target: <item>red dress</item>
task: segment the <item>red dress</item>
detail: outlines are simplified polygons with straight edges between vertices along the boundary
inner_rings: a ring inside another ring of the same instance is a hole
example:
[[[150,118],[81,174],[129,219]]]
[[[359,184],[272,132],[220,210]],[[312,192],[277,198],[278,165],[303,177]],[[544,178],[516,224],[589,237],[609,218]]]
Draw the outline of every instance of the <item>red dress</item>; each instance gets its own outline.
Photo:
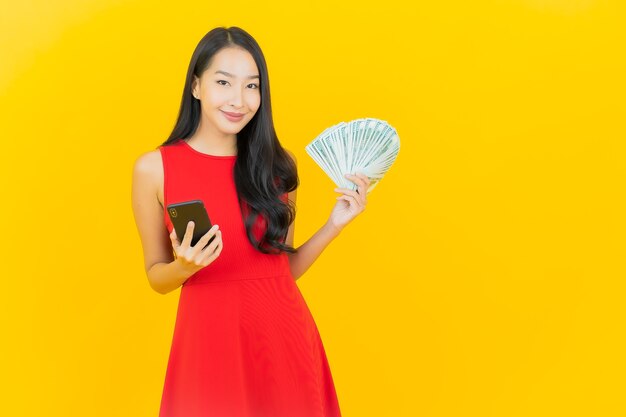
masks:
[[[218,224],[222,232],[223,248],[218,258],[189,278],[182,286],[160,406],[160,417],[336,417],[341,415],[329,365],[317,327],[304,299],[290,272],[287,254],[276,255],[264,254],[254,249],[247,237],[237,197],[233,173],[236,156],[214,156],[197,151],[182,139],[172,144],[160,147],[164,168],[164,205],[195,199],[202,199],[213,224]],[[165,209],[164,220],[169,233],[173,227]]]

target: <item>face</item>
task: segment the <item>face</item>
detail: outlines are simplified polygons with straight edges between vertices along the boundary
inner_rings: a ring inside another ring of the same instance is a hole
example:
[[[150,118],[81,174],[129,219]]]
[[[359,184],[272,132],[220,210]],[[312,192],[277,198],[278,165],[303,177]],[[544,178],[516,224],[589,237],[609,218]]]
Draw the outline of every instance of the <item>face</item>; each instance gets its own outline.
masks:
[[[251,120],[256,113],[260,105],[260,81],[258,68],[251,54],[242,48],[228,47],[222,49],[215,54],[210,65],[203,73],[200,78],[195,77],[192,87],[192,93],[201,103],[203,123],[208,123],[219,132],[226,134],[236,134]]]

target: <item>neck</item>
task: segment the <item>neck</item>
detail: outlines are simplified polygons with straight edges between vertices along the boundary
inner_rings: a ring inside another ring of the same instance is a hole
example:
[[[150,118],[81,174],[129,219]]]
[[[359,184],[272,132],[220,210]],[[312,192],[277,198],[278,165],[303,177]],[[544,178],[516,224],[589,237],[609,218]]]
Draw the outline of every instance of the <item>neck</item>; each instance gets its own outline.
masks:
[[[187,139],[187,142],[194,145],[200,151],[211,154],[228,155],[237,155],[237,138],[236,134],[232,134],[219,132],[215,129],[201,122],[200,123],[195,133]]]

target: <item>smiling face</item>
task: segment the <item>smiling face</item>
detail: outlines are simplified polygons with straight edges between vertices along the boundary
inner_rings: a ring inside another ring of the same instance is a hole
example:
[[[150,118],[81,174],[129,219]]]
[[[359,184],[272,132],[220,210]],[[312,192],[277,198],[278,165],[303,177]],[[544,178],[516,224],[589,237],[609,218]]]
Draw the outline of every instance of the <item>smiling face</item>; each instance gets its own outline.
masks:
[[[225,135],[236,134],[251,120],[258,110],[261,100],[259,71],[251,54],[244,49],[237,47],[226,47],[217,52],[213,57],[210,66],[202,73],[200,78],[195,77],[192,86],[192,94],[201,101],[202,117],[202,124],[206,123],[218,132]]]

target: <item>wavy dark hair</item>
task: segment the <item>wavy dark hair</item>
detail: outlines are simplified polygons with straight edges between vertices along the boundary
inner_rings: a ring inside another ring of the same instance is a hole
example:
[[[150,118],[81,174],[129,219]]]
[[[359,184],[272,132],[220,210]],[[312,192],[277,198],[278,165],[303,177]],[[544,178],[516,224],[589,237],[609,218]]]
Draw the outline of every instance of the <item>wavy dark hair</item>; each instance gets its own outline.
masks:
[[[295,206],[289,201],[282,201],[281,196],[285,193],[295,190],[299,185],[296,164],[281,145],[276,134],[272,116],[268,72],[264,56],[258,44],[251,35],[239,27],[215,27],[201,39],[193,53],[187,72],[178,119],[169,137],[161,146],[166,146],[193,135],[197,128],[201,117],[201,103],[192,96],[192,84],[194,75],[198,77],[209,67],[213,56],[222,49],[228,47],[242,47],[251,54],[259,71],[260,105],[255,115],[237,135],[237,157],[233,172],[242,215],[248,238],[256,249],[267,254],[294,253],[298,251],[285,243],[289,225],[295,220]],[[257,240],[253,231],[259,216],[266,222],[261,237]]]

